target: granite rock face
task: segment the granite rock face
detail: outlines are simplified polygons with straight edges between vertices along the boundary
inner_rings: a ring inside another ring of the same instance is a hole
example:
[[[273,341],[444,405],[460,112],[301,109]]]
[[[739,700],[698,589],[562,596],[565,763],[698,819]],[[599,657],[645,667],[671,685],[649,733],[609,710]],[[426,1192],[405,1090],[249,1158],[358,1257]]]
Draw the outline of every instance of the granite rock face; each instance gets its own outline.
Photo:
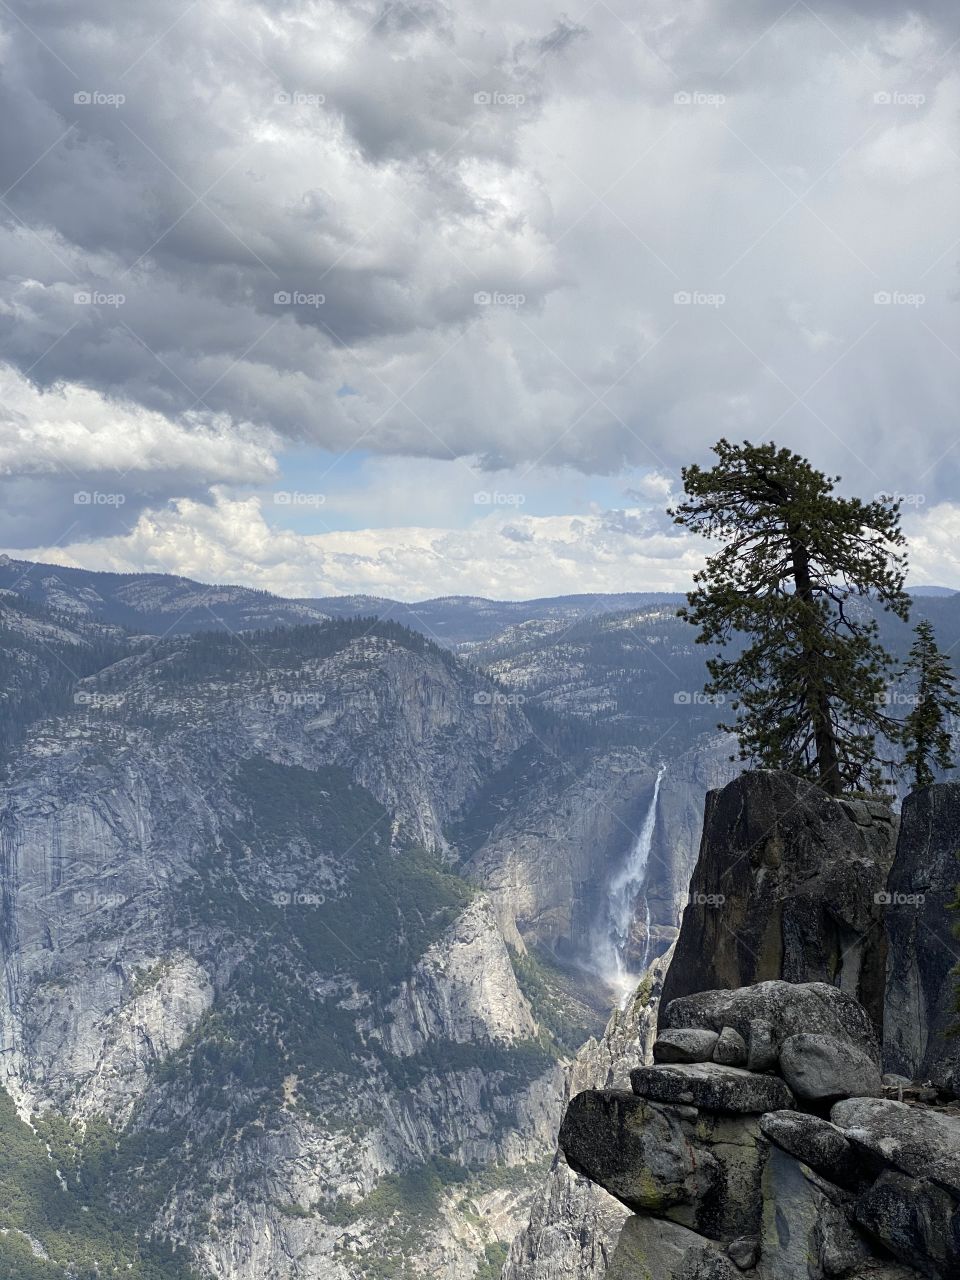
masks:
[[[664,1001],[713,988],[735,989],[768,979],[833,982],[865,1008],[878,1031],[882,1025],[883,979],[886,958],[881,899],[894,858],[897,828],[891,809],[882,802],[831,798],[816,786],[787,774],[752,770],[708,795],[699,858],[691,881],[689,903],[664,992]]]
[[[947,909],[956,896],[960,875],[960,782],[936,784],[914,792],[904,801],[896,857],[886,886],[885,925],[889,949],[885,1006],[884,1053],[886,1069],[915,1079],[928,1080],[945,1092],[960,1097],[960,1039],[948,1037],[948,1029],[957,1019],[954,1007],[956,981],[950,974],[956,963],[958,944],[951,931],[956,915]]]

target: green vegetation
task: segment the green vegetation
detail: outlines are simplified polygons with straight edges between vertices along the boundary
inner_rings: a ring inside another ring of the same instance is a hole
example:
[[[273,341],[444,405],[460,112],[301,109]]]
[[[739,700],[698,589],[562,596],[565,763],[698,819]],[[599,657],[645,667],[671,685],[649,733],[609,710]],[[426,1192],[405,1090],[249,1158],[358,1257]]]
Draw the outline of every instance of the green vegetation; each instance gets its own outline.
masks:
[[[486,1245],[484,1258],[474,1275],[474,1280],[499,1280],[504,1265],[510,1252],[506,1244],[496,1242]]]
[[[94,1132],[84,1139],[60,1118],[38,1120],[36,1131],[19,1119],[10,1096],[0,1090],[0,1228],[7,1233],[0,1236],[0,1280],[90,1280],[124,1276],[132,1280],[194,1280],[184,1257],[159,1240],[151,1240],[143,1234],[143,1218],[116,1213],[107,1200],[99,1173],[106,1126],[93,1126]],[[37,1258],[29,1241],[36,1241],[47,1258]],[[65,1187],[57,1177],[58,1168],[63,1175]],[[45,1142],[52,1150],[48,1157]]]
[[[574,1055],[588,1038],[602,1034],[606,1020],[577,990],[576,979],[549,957],[529,950],[525,955],[512,951],[511,958],[520,988],[530,1003],[539,1024],[547,1030],[559,1048],[567,1055]]]
[[[713,448],[719,462],[707,471],[695,465],[682,469],[686,499],[672,514],[676,522],[696,534],[724,543],[695,577],[696,586],[680,616],[699,628],[698,643],[724,646],[735,636],[746,637],[746,646],[736,657],[710,657],[707,695],[721,700],[732,694],[742,758],[814,779],[831,794],[883,785],[876,757],[876,736],[897,736],[883,706],[891,657],[880,642],[877,620],[859,601],[867,599],[905,620],[910,604],[903,587],[906,564],[897,502],[836,497],[836,480],[814,469],[803,457],[772,445],[733,445],[723,439]]]
[[[914,786],[918,788],[929,785],[935,780],[931,759],[942,771],[954,768],[952,741],[948,717],[960,717],[960,700],[949,660],[937,645],[932,624],[926,619],[916,625],[914,643],[901,674],[914,683],[913,704],[903,723],[902,734],[906,748],[905,763],[913,772]]]

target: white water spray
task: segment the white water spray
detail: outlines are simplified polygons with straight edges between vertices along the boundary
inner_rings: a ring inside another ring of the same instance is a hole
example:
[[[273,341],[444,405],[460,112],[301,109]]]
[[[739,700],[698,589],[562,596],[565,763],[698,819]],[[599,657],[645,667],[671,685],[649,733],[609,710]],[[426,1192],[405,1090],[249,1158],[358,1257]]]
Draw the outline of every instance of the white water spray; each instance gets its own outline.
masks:
[[[639,974],[632,974],[627,968],[625,959],[635,914],[635,904],[644,882],[656,822],[658,799],[665,766],[661,765],[658,771],[651,801],[640,830],[623,865],[610,881],[606,905],[595,952],[596,969],[621,993],[622,1006],[650,963],[650,935],[651,917],[648,897],[644,894],[643,903],[646,924],[643,955]]]

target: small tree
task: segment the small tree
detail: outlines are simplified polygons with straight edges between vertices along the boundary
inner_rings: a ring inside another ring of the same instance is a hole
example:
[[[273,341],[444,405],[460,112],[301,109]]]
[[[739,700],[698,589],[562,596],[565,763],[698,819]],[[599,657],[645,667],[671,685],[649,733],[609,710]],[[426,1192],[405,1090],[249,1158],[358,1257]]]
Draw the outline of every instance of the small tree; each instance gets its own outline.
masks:
[[[921,620],[915,628],[915,638],[905,665],[899,675],[915,681],[914,703],[903,724],[903,740],[907,748],[904,761],[913,772],[915,788],[931,785],[935,777],[930,760],[943,771],[954,767],[951,732],[948,726],[948,716],[960,716],[960,701],[949,659],[938,649],[932,624],[927,620]]]
[[[910,601],[903,588],[906,565],[897,503],[837,497],[831,480],[799,455],[773,445],[731,444],[723,439],[713,448],[719,462],[707,471],[695,465],[682,469],[687,500],[670,512],[677,524],[725,544],[695,576],[695,587],[679,615],[700,628],[698,643],[724,646],[741,635],[746,642],[739,656],[710,658],[708,694],[734,696],[735,724],[727,727],[738,734],[741,758],[815,779],[832,795],[864,785],[882,785],[876,758],[876,736],[895,733],[882,701],[892,660],[880,644],[872,601],[906,619]]]

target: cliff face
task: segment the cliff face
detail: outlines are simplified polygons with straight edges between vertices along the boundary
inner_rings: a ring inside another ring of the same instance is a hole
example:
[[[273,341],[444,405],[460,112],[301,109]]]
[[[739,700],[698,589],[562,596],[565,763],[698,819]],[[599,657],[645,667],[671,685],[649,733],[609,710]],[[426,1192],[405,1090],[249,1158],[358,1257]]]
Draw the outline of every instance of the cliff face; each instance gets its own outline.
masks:
[[[532,1174],[552,1153],[563,1080],[557,1053],[523,994],[489,900],[448,870],[444,830],[523,741],[528,729],[517,710],[494,699],[488,683],[416,638],[350,626],[338,630],[154,643],[84,679],[58,713],[34,724],[14,758],[0,813],[0,935],[6,979],[0,994],[0,1072],[22,1115],[57,1117],[110,1139],[99,1158],[99,1191],[118,1213],[183,1243],[202,1270],[234,1280],[355,1280],[390,1267],[464,1280],[516,1233],[525,1215]]]
[[[867,1007],[879,1031],[882,1017],[886,946],[882,922],[884,892],[895,851],[897,824],[889,807],[879,802],[830,798],[817,787],[786,774],[750,771],[707,798],[700,855],[690,884],[690,898],[673,962],[665,981],[664,999],[719,987],[733,988],[768,979],[834,982]]]
[[[574,764],[548,757],[538,761],[514,780],[515,794],[498,799],[504,813],[467,862],[466,873],[490,895],[505,934],[589,964],[603,923],[605,899],[612,878],[630,855],[651,803],[658,768],[640,747],[591,752]],[[649,938],[643,906],[638,907],[627,952],[627,968],[641,968],[640,957],[662,955],[676,938],[699,845],[706,792],[738,775],[739,765],[729,760],[729,744],[714,737],[702,739],[665,764],[661,779],[652,841],[637,902],[650,908]]]
[[[958,915],[948,909],[956,899],[960,873],[960,784],[950,783],[929,786],[910,795],[904,802],[896,858],[886,887],[885,922],[889,949],[884,1036],[885,1059],[889,1070],[916,1079],[931,1080],[937,1087],[960,1097],[960,1041],[948,1033],[957,1020],[955,968],[960,957],[960,943],[952,931]]]

